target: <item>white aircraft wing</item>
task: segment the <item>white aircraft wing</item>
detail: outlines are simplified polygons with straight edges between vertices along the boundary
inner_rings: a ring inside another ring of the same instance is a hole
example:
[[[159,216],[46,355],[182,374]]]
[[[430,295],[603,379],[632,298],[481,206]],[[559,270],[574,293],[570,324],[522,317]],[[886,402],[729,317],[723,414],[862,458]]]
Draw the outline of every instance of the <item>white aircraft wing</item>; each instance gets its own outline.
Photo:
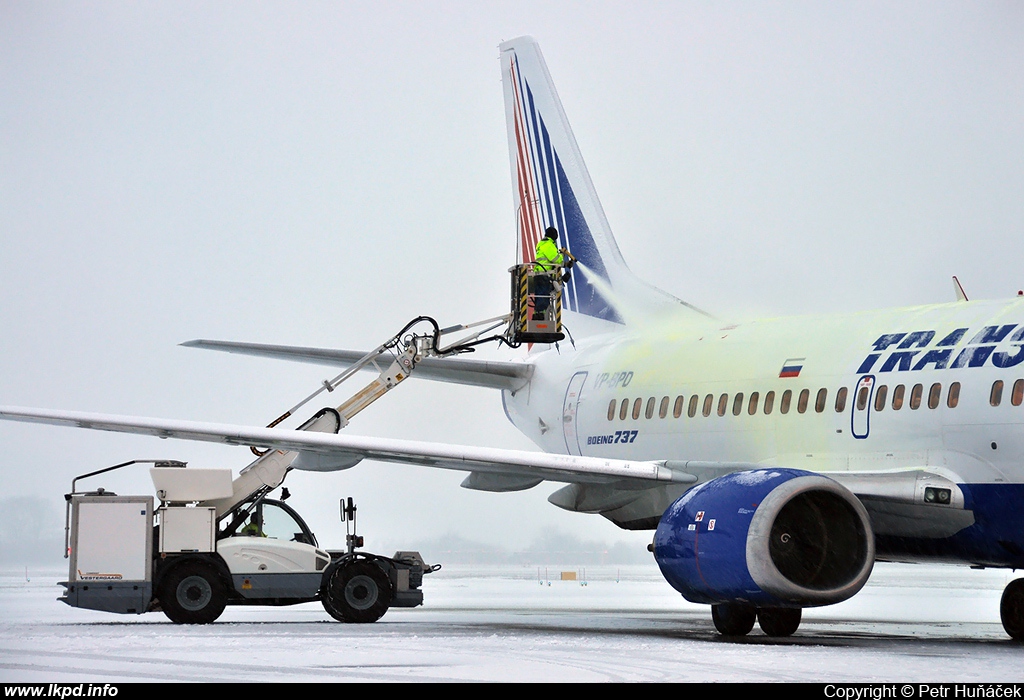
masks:
[[[529,381],[534,367],[527,363],[489,361],[457,358],[426,358],[417,363],[414,377],[444,382],[517,391]],[[356,351],[197,339],[180,344],[185,347],[206,349],[232,353],[337,367],[346,367],[354,364],[365,356],[365,351]]]
[[[229,425],[212,423],[14,407],[0,407],[0,419],[217,443],[258,447],[299,452],[293,468],[314,471],[333,471],[352,467],[363,459],[412,464],[484,474],[518,476],[538,483],[542,480],[574,483],[606,483],[624,480],[694,483],[696,477],[665,466],[665,462],[623,460],[482,447],[465,446],[396,439]]]
[[[671,483],[690,485],[732,472],[763,468],[767,465],[748,463],[681,460],[644,461],[556,454],[496,448],[455,445],[397,439],[163,419],[15,407],[0,407],[0,419],[244,446],[255,446],[299,453],[291,467],[309,471],[334,471],[350,468],[365,459],[471,472],[462,486],[479,490],[508,491],[530,488],[543,481],[577,484],[583,489],[597,489],[596,494],[625,487],[629,491]],[[954,475],[939,474],[927,468],[911,468],[885,473],[831,473],[827,474],[850,489],[868,509],[876,534],[910,534],[927,537],[948,537],[974,521]],[[949,495],[944,502],[928,502],[929,488],[948,489]]]

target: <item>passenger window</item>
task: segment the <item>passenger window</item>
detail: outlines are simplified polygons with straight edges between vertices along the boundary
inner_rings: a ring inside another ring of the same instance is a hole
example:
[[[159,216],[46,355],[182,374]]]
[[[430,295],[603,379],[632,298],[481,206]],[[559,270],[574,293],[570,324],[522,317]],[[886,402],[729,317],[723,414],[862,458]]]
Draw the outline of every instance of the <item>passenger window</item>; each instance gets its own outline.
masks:
[[[632,418],[635,420],[639,419],[641,413],[642,403],[642,398],[636,398],[633,404],[632,413]]]
[[[718,404],[717,413],[720,416],[724,416],[726,412],[728,404],[728,394],[724,393],[720,396]]]
[[[617,400],[613,399],[610,402],[608,407],[607,418],[610,422],[614,419],[616,411],[617,405]]]
[[[893,410],[900,410],[903,406],[905,394],[905,386],[901,384],[895,387],[892,404]]]
[[[820,414],[824,410],[827,398],[827,389],[821,388],[818,392],[816,397],[815,406],[815,411]]]
[[[870,389],[867,385],[860,388],[858,394],[856,408],[858,411],[862,411],[866,409],[870,392]]]
[[[765,415],[768,415],[772,413],[775,395],[775,391],[770,391],[766,393],[763,409]]]
[[[744,394],[741,392],[736,394],[735,399],[734,397],[732,412],[734,416],[740,415],[742,411]]]
[[[910,407],[912,410],[916,410],[920,407],[923,393],[923,384],[917,384],[912,388],[910,400]]]
[[[619,414],[619,420],[625,420],[627,416],[628,409],[629,403],[629,399],[622,399]]]
[[[752,392],[749,399],[748,406],[748,415],[755,415],[757,411],[759,399],[759,392]]]
[[[790,403],[791,405],[792,391],[790,390],[785,390],[781,398],[780,407],[780,413],[785,414],[789,413]]]
[[[683,409],[684,403],[684,397],[681,395],[676,397],[673,408],[673,417],[677,419],[681,417]]]
[[[809,397],[809,389],[803,389],[800,393],[798,399],[798,408],[797,406],[798,413],[803,414],[806,410],[808,405]]]
[[[929,409],[935,409],[939,405],[941,397],[941,383],[934,383],[931,387],[929,392],[928,403]]]
[[[835,411],[838,413],[844,413],[848,392],[847,387],[841,387],[837,393],[835,407]]]
[[[703,416],[708,417],[712,410],[714,402],[714,398],[712,394],[707,394],[704,400],[702,411]]]
[[[886,404],[887,390],[887,385],[881,385],[876,389],[874,407],[875,411],[880,411],[884,409]]]
[[[960,382],[953,382],[949,387],[947,399],[947,406],[950,408],[954,408],[957,406],[960,392]]]
[[[698,395],[694,394],[690,399],[687,413],[688,417],[692,418],[696,415],[699,399]]]
[[[1024,400],[1024,379],[1019,379],[1015,381],[1011,397],[1011,404],[1014,406],[1020,406]]]
[[[664,396],[661,401],[659,408],[659,418],[663,419],[667,417],[669,402],[670,400],[668,396]]]
[[[650,419],[653,417],[654,413],[656,400],[654,397],[650,397],[647,402],[646,407],[645,414],[645,418]]]
[[[1003,380],[996,380],[993,384],[990,393],[990,405],[995,407],[1000,406],[1003,387]]]

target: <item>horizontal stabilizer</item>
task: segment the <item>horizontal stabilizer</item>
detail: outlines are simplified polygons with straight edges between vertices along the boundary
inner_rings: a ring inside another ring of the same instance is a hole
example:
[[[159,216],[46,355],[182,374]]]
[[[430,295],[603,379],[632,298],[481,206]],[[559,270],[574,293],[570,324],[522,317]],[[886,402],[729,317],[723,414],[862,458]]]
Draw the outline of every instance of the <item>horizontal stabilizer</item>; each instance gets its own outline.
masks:
[[[412,376],[437,381],[515,391],[529,382],[533,369],[531,364],[512,362],[499,362],[454,358],[426,358],[418,363]],[[343,368],[354,364],[366,355],[365,351],[355,351],[220,341],[200,339],[186,342],[181,346],[222,351],[237,354],[273,358]],[[373,369],[372,365],[366,369]]]

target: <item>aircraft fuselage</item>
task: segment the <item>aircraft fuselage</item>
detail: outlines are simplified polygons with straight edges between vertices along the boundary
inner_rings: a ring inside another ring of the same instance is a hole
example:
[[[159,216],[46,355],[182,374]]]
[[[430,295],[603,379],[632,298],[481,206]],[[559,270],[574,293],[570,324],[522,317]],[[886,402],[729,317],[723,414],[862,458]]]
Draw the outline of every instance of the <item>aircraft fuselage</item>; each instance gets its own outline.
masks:
[[[986,529],[988,544],[912,542],[879,534],[879,551],[900,558],[942,558],[1000,565],[1024,562],[1024,521],[1017,511],[1024,498],[1024,301],[963,302],[841,315],[769,319],[738,323],[680,318],[633,326],[618,335],[592,338],[573,352],[565,347],[535,354],[535,377],[529,386],[503,396],[509,420],[546,451],[645,460],[680,460],[746,463],[836,474],[925,469],[959,484],[978,522],[964,531],[980,541],[979,527]],[[623,506],[594,492],[586,512],[601,512],[625,527],[650,527],[686,486],[662,486],[661,495]]]

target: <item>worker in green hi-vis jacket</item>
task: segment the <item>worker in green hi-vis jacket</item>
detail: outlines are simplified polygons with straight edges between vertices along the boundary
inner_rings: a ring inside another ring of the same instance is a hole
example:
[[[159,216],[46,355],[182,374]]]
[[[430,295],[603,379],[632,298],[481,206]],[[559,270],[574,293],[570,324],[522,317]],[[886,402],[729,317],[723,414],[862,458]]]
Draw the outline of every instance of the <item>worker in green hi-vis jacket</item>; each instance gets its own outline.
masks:
[[[535,270],[543,272],[552,272],[562,267],[564,259],[557,246],[558,230],[554,227],[548,227],[545,232],[545,236],[539,241],[536,248],[535,265]]]
[[[548,227],[545,231],[545,236],[537,243],[534,265],[535,272],[549,273],[545,275],[534,276],[533,281],[534,309],[533,320],[543,320],[550,304],[550,299],[558,273],[564,265],[564,256],[557,246],[558,230],[554,227]],[[568,281],[571,274],[567,271],[561,281]]]

